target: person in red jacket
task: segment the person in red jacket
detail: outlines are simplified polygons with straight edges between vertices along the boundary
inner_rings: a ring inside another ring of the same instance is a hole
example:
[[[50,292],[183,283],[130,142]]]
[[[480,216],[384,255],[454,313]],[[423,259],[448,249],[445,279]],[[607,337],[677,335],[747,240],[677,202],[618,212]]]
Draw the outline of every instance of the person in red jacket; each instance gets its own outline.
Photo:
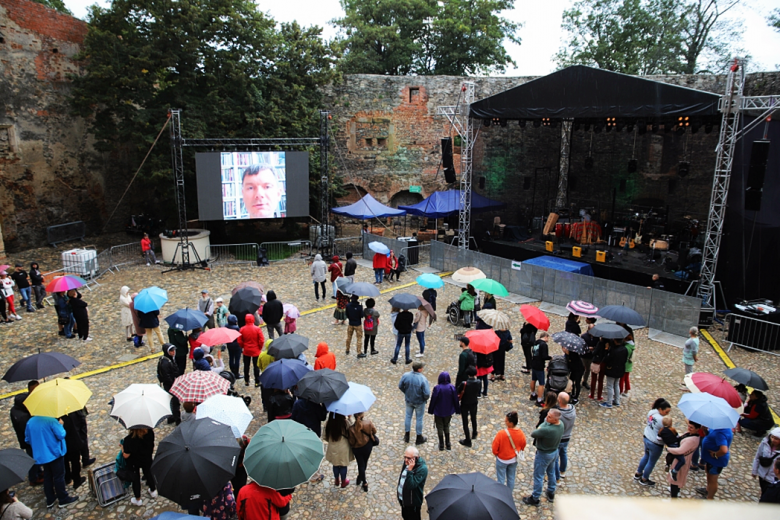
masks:
[[[373,258],[373,267],[375,274],[375,285],[381,285],[384,276],[385,270],[387,263],[387,256],[380,253],[376,253]]]
[[[332,299],[336,299],[336,295],[338,288],[336,281],[339,278],[343,276],[343,266],[336,254],[331,258],[332,262],[328,269],[331,274],[331,280],[333,288],[332,293]]]
[[[315,354],[316,362],[315,360],[314,370],[319,370],[325,368],[336,370],[336,357],[334,353],[330,352],[327,343],[321,341],[317,346],[316,356]]]
[[[291,495],[285,496],[281,495],[278,491],[267,487],[259,486],[256,482],[252,482],[242,487],[238,495],[237,504],[238,516],[239,520],[280,520],[279,509],[285,508],[291,502]]]
[[[254,370],[255,387],[260,387],[260,370],[257,361],[265,341],[262,329],[254,324],[254,316],[251,314],[246,314],[245,319],[245,325],[239,329],[241,335],[238,339],[239,344],[243,350],[244,376],[246,386],[249,386],[249,375],[250,363]]]
[[[158,264],[153,248],[152,243],[147,233],[145,233],[141,241],[141,248],[146,260],[146,265],[149,266],[152,264]]]

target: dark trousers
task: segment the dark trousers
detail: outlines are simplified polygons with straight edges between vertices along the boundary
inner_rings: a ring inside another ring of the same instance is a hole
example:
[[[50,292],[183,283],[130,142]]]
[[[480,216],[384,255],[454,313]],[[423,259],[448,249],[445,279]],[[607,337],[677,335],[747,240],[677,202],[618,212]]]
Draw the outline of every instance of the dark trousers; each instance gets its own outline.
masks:
[[[181,420],[180,403],[179,399],[175,396],[171,395],[171,399],[170,404],[172,414],[172,418],[178,422],[182,421]],[[170,387],[163,387],[168,392],[170,392]]]
[[[369,342],[371,347],[371,351],[374,352],[376,351],[375,346],[376,335],[370,335],[364,334],[364,341],[363,350],[365,354],[368,350]]]
[[[319,300],[319,291],[321,285],[322,293],[323,300],[326,296],[326,283],[327,282],[324,281],[320,282],[314,282],[315,297]]]
[[[531,370],[531,353],[532,345],[522,345],[523,355],[524,353],[525,365],[525,369]]]
[[[484,375],[482,376],[478,376],[478,379],[481,380],[482,384],[482,395],[487,397],[488,393],[488,375]]]
[[[140,500],[141,496],[141,479],[140,472],[143,470],[144,477],[150,490],[154,491],[156,488],[155,481],[150,469],[151,465],[151,460],[147,463],[142,465],[134,465],[132,470],[133,474],[132,487],[135,498]]]
[[[259,358],[256,356],[252,357],[244,355],[243,357],[244,369],[244,376],[245,382],[249,383],[249,375],[250,363],[253,368],[255,383],[260,383],[260,371],[259,366],[257,362]]]
[[[581,384],[583,373],[573,373],[569,376],[572,382],[572,388],[571,397],[574,399],[578,399],[581,391]]]
[[[353,453],[355,457],[358,469],[358,478],[357,482],[361,482],[366,483],[366,472],[367,464],[373,448],[372,442],[370,440],[365,446],[358,448],[353,448]]]
[[[444,443],[448,446],[450,446],[450,430],[451,416],[445,417],[434,416],[435,425],[437,432],[438,439],[440,444]]]
[[[33,285],[32,287],[35,297],[36,301],[36,305],[39,309],[43,307],[43,300],[46,296],[46,291],[43,285]]]
[[[176,364],[178,369],[179,375],[183,375],[186,371],[187,363],[187,359],[186,355],[184,356],[178,356],[174,358]]]
[[[602,363],[599,373],[595,374],[591,372],[590,395],[595,397],[597,399],[601,399],[602,397],[603,386],[605,374],[604,373],[604,367]]]
[[[61,503],[69,498],[65,485],[65,464],[64,457],[60,457],[52,461],[43,465],[44,481],[43,485],[46,498],[47,505],[52,504],[58,499]]]
[[[470,414],[471,420],[472,432],[475,433],[477,432],[477,412],[478,402],[473,404],[465,405],[461,405],[461,411],[462,423],[465,437],[466,441],[470,441],[472,436],[469,431],[468,424],[468,418]]]
[[[78,330],[78,334],[79,338],[84,340],[88,338],[89,332],[89,319],[76,319],[76,323]]]
[[[30,483],[43,478],[43,467],[37,464],[33,464],[28,472],[28,479]],[[32,447],[28,446],[23,450],[32,458],[33,456]]]
[[[64,457],[65,467],[65,482],[72,481],[75,485],[81,476],[81,465],[80,461],[81,455],[78,447],[71,447],[69,446]]]
[[[678,498],[679,496],[680,490],[679,486],[675,485],[670,485],[670,492],[671,498]]]
[[[421,520],[421,511],[420,507],[402,507],[402,520]]]
[[[229,366],[231,372],[238,380],[240,377],[240,366],[242,354],[242,349],[239,345],[234,343],[228,344]]]
[[[267,323],[266,326],[268,333],[269,338],[273,340],[275,336],[273,332],[277,332],[280,337],[284,335],[282,322],[277,322],[279,323],[273,324]]]

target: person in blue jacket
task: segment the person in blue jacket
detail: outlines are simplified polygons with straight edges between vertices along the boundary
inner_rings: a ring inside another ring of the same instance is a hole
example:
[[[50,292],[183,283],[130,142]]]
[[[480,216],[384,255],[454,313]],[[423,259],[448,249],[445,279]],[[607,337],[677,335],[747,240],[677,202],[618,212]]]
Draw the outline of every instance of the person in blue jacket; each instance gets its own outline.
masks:
[[[61,421],[51,417],[33,416],[27,423],[25,434],[25,442],[31,446],[36,463],[43,467],[44,481],[44,491],[46,498],[47,508],[52,508],[59,499],[59,507],[63,508],[78,501],[78,497],[69,496],[65,486],[65,464],[64,457],[66,453],[66,433]]]

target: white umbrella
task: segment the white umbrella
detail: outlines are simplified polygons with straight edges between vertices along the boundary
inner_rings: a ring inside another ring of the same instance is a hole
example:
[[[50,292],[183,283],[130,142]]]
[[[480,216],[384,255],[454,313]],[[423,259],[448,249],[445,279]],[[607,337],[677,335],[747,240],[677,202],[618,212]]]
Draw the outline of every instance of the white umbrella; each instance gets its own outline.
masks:
[[[156,384],[133,384],[113,397],[114,404],[110,415],[116,418],[127,428],[139,427],[154,428],[164,419],[171,415],[170,401],[172,396]]]
[[[209,398],[198,406],[196,412],[196,419],[209,418],[230,426],[236,438],[240,438],[245,432],[253,417],[242,398],[223,395],[216,395]]]
[[[477,279],[483,279],[487,277],[480,269],[473,267],[464,267],[457,270],[452,276],[452,280],[461,283],[469,283]]]

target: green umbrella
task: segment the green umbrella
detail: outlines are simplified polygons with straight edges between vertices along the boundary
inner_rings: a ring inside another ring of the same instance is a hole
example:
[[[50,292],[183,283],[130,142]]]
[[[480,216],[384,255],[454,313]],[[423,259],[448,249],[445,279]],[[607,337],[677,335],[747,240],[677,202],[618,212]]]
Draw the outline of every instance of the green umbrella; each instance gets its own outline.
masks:
[[[486,292],[492,295],[501,297],[505,297],[509,294],[506,288],[500,283],[494,280],[490,279],[478,279],[473,281],[469,283],[476,289],[481,291]]]
[[[292,488],[306,482],[319,468],[324,456],[322,442],[314,432],[299,423],[289,420],[277,420],[263,426],[252,438],[244,456],[244,466],[249,476],[259,485],[278,490]]]

